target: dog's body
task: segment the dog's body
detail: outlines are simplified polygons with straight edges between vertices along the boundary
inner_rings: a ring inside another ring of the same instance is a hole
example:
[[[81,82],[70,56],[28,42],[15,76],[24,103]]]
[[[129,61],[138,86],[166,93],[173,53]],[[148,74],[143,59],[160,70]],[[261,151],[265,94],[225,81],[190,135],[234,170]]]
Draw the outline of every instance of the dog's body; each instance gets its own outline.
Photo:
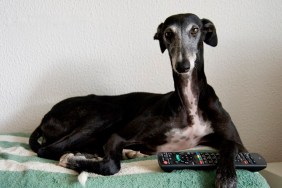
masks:
[[[217,169],[216,187],[236,187],[236,174],[234,164],[235,155],[239,152],[246,151],[228,113],[222,108],[221,104],[212,87],[207,83],[204,71],[203,48],[203,42],[213,46],[217,46],[217,36],[213,23],[206,19],[200,19],[192,14],[182,14],[169,17],[165,22],[159,25],[155,38],[159,41],[162,52],[168,49],[172,66],[175,91],[165,94],[139,93],[133,93],[117,96],[100,96],[92,95],[67,99],[55,105],[44,117],[41,124],[30,137],[31,148],[41,157],[57,160],[61,158],[60,165],[79,171],[87,171],[105,175],[112,175],[120,170],[120,163],[123,149],[133,149],[145,154],[152,154],[163,151],[176,151],[193,147],[200,144],[214,147],[218,149],[222,157]],[[67,154],[76,152],[87,153],[96,156],[90,159],[88,155],[80,155]],[[37,141],[40,137],[44,138],[41,144]]]

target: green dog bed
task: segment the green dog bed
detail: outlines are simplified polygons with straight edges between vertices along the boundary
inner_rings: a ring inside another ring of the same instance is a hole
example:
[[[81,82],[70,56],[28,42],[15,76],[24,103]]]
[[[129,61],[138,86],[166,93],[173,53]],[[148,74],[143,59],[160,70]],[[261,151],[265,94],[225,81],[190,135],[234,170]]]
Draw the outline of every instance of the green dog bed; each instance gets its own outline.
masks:
[[[205,188],[214,187],[215,177],[215,171],[189,170],[181,170],[168,173],[162,171],[159,167],[155,156],[153,156],[122,161],[122,167],[120,172],[112,176],[102,176],[95,174],[84,172],[80,174],[74,171],[58,166],[58,161],[49,160],[40,158],[31,150],[28,144],[29,134],[0,134],[0,187],[3,188],[19,187],[30,188],[41,188],[73,187],[122,188],[126,187],[135,188],[147,188],[170,187],[180,188],[185,187],[194,188]],[[264,178],[257,172],[253,173],[245,170],[237,170],[238,182],[238,188],[268,188],[269,186]]]

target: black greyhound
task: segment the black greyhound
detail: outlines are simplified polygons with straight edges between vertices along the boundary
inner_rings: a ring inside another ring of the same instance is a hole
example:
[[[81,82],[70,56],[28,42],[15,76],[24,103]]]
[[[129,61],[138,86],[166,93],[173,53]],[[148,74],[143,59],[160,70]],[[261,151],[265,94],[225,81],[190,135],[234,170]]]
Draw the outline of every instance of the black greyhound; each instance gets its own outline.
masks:
[[[178,14],[170,17],[160,24],[154,37],[159,41],[162,53],[167,49],[170,57],[174,82],[175,90],[166,94],[138,93],[133,93],[117,96],[101,96],[91,95],[66,99],[55,105],[44,117],[40,125],[32,134],[30,138],[30,147],[41,157],[51,159],[60,160],[60,165],[79,171],[87,171],[105,175],[111,175],[117,173],[120,169],[120,164],[123,149],[131,149],[146,154],[152,154],[163,151],[175,151],[190,148],[201,144],[217,148],[222,156],[216,171],[216,187],[236,187],[237,183],[236,173],[234,165],[234,158],[237,153],[246,151],[235,127],[229,115],[223,108],[214,90],[207,82],[204,70],[203,43],[213,46],[217,46],[217,36],[214,24],[206,19],[199,19],[195,14]]]

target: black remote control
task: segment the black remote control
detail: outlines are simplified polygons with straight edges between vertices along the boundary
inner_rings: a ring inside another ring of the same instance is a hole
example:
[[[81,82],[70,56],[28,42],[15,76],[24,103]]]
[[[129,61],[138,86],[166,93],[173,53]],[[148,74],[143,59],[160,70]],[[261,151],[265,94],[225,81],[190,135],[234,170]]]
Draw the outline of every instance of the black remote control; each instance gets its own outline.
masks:
[[[169,172],[173,170],[188,169],[196,169],[200,170],[211,169],[215,169],[217,164],[220,159],[220,154],[215,152],[199,151],[192,151],[190,152],[164,152],[158,153],[158,163],[162,170]],[[265,159],[257,153],[239,153],[235,159],[235,167],[238,169],[244,169],[255,172],[255,171],[259,171],[263,169],[267,166]]]

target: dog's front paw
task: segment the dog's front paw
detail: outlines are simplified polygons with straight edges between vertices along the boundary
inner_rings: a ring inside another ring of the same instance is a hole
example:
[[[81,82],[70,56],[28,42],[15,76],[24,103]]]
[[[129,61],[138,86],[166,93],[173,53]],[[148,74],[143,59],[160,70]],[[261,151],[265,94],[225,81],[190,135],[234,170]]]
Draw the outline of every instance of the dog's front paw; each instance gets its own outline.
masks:
[[[74,157],[74,154],[72,153],[66,153],[68,154],[64,154],[63,157],[62,155],[59,161],[59,166],[61,166],[67,168],[70,166],[70,159]]]
[[[236,188],[237,186],[237,178],[235,168],[233,168],[219,167],[216,172],[216,176],[215,187],[218,188]]]

